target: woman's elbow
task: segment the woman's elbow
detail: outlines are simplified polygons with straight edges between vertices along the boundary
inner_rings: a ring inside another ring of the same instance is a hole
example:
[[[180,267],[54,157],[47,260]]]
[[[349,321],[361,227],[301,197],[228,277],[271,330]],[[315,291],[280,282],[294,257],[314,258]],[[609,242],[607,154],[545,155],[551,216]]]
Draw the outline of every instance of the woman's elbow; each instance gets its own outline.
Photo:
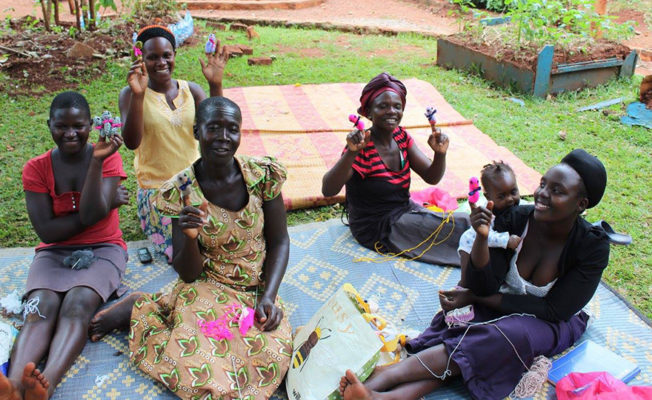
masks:
[[[267,253],[273,253],[277,252],[280,254],[289,254],[290,242],[289,236],[286,231],[285,233],[280,233],[277,235],[275,235],[273,239],[267,241]]]
[[[335,195],[336,193],[329,188],[324,186],[322,186],[322,195],[325,197],[331,197]]]
[[[425,177],[424,181],[430,185],[434,185],[438,184],[441,180],[443,176],[443,174],[439,173],[435,174],[433,174]]]
[[[105,218],[108,214],[110,210],[107,205],[97,205],[92,211],[84,212],[79,213],[80,217],[80,221],[83,226],[91,226],[95,224]]]
[[[336,191],[331,184],[324,179],[322,183],[322,195],[325,197],[330,197],[335,195],[340,191],[338,190]]]
[[[185,283],[189,284],[195,282],[197,278],[195,277],[190,277],[182,276],[180,275],[181,280]]]
[[[53,236],[55,235],[50,235],[44,232],[40,232],[36,231],[37,235],[41,241],[42,242],[46,244],[50,244],[54,243],[58,241],[56,237]]]
[[[140,141],[138,141],[131,139],[127,139],[126,135],[124,138],[124,141],[125,147],[129,149],[130,150],[135,150],[139,147],[140,143]]]
[[[180,279],[185,283],[192,283],[196,281],[199,277],[201,275],[201,271],[200,271],[196,273],[189,273],[188,271],[184,271],[184,270],[183,266],[176,264],[181,264],[180,262],[174,261],[173,264],[174,269],[175,269],[178,274]]]

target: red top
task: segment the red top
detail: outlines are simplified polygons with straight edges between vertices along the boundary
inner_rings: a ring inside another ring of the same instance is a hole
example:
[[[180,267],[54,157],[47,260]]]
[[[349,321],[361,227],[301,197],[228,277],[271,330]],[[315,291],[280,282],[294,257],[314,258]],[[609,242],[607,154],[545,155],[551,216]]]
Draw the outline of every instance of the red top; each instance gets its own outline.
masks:
[[[379,178],[385,180],[391,184],[400,186],[405,189],[409,188],[410,184],[410,166],[407,151],[414,143],[410,136],[403,128],[399,127],[392,134],[394,140],[397,144],[400,152],[401,160],[401,168],[397,171],[390,170],[385,164],[376,149],[372,139],[369,140],[365,148],[358,152],[351,167],[358,172],[361,178]],[[347,151],[346,146],[343,153]]]
[[[57,217],[73,213],[77,213],[80,202],[80,192],[68,192],[60,194],[55,193],[55,179],[53,173],[51,156],[52,150],[31,159],[24,165],[22,178],[24,190],[37,193],[47,193],[51,197],[54,216]],[[36,247],[36,251],[55,245],[86,245],[104,243],[116,244],[127,250],[126,244],[122,238],[122,233],[119,227],[119,221],[118,208],[110,209],[107,216],[93,225],[85,228],[82,232],[64,241],[52,243],[41,243]],[[120,177],[123,181],[127,177],[124,171],[120,154],[117,152],[103,160],[102,177]]]

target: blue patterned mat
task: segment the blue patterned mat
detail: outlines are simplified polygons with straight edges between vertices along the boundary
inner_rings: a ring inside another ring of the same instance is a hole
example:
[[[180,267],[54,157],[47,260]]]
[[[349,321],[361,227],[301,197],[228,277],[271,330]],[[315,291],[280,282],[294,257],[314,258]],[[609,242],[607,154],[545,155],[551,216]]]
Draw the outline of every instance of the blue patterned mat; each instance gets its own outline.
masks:
[[[380,306],[380,314],[400,327],[420,330],[426,327],[439,308],[437,289],[453,287],[459,279],[459,269],[437,267],[419,262],[400,259],[381,263],[353,262],[354,258],[375,255],[357,244],[346,227],[336,220],[290,227],[291,249],[288,269],[279,293],[286,304],[286,310],[294,327],[304,325],[316,310],[345,282],[351,283],[366,298],[376,297]],[[124,334],[111,334],[98,343],[88,343],[74,365],[55,392],[53,399],[116,399],[127,400],[174,399],[174,395],[130,365],[127,359],[127,342]],[[582,339],[591,339],[635,362],[641,367],[641,373],[630,383],[637,385],[652,385],[652,328],[604,285],[599,288],[588,308],[596,318]],[[160,260],[148,265],[138,263],[135,252],[143,243],[129,243],[130,259],[124,283],[131,289],[152,292],[168,290],[176,276],[172,268]],[[0,249],[0,297],[14,290],[22,291],[33,254],[33,249]],[[436,399],[464,399],[470,397],[460,382],[456,382],[437,392]],[[554,399],[554,388],[548,384],[534,399]],[[279,391],[278,397],[286,400],[285,394]]]

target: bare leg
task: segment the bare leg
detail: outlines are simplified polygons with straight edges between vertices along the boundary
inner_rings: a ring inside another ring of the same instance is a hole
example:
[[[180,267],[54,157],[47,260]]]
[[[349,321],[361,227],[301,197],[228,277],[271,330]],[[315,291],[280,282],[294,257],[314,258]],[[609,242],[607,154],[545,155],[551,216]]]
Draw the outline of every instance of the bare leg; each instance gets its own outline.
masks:
[[[22,394],[22,382],[23,368],[30,362],[37,364],[43,359],[47,352],[57,323],[57,319],[62,299],[62,295],[50,290],[34,290],[28,297],[28,301],[35,298],[39,298],[38,311],[46,318],[42,318],[36,313],[28,314],[24,324],[16,340],[12,353],[10,367],[8,376],[14,386],[18,388]]]
[[[21,380],[22,381],[22,385],[25,391],[24,396],[24,400],[48,400],[48,393],[49,383],[43,374],[37,369],[34,363],[30,362],[25,366]]]
[[[51,396],[64,374],[72,365],[76,357],[80,354],[88,339],[87,334],[90,320],[102,301],[101,297],[93,290],[87,287],[76,287],[67,292],[61,304],[57,328],[51,344],[47,362],[42,374],[50,381],[49,396]]]
[[[431,393],[442,386],[444,382],[438,379],[432,378],[406,383],[397,386],[390,391],[379,393],[379,394],[383,399],[402,400],[415,400],[423,397]]]
[[[340,392],[345,400],[416,400],[432,392],[441,386],[443,382],[437,379],[432,378],[401,384],[386,392],[380,392],[372,391],[360,382],[357,377],[351,370],[347,370],[345,375],[340,382]]]
[[[0,400],[21,400],[20,392],[6,376],[0,373]]]
[[[141,292],[134,292],[120,300],[106,309],[100,311],[92,318],[89,329],[89,335],[92,341],[96,342],[115,329],[126,330],[129,328],[131,313],[134,304],[143,293]]]
[[[412,356],[407,359],[383,369],[380,373],[373,375],[370,379],[365,382],[365,386],[372,391],[384,392],[392,389],[402,384],[416,381],[437,379],[424,367],[416,356]],[[438,375],[443,374],[446,369],[449,355],[444,346],[441,344],[425,350],[418,353],[419,358],[433,372]],[[459,368],[455,362],[451,360],[449,367],[452,376],[456,376],[460,374]]]

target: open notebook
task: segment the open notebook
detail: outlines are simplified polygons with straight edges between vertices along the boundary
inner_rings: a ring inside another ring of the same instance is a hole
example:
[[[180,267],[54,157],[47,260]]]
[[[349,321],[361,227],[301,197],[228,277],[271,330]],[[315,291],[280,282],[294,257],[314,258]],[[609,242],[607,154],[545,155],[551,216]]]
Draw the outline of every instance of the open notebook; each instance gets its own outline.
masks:
[[[551,370],[549,372],[548,379],[551,383],[556,384],[561,379],[572,372],[595,372],[606,371],[616,378],[626,383],[633,379],[640,372],[640,368],[634,363],[624,358],[605,347],[589,340],[583,342],[559,358],[553,361]]]

